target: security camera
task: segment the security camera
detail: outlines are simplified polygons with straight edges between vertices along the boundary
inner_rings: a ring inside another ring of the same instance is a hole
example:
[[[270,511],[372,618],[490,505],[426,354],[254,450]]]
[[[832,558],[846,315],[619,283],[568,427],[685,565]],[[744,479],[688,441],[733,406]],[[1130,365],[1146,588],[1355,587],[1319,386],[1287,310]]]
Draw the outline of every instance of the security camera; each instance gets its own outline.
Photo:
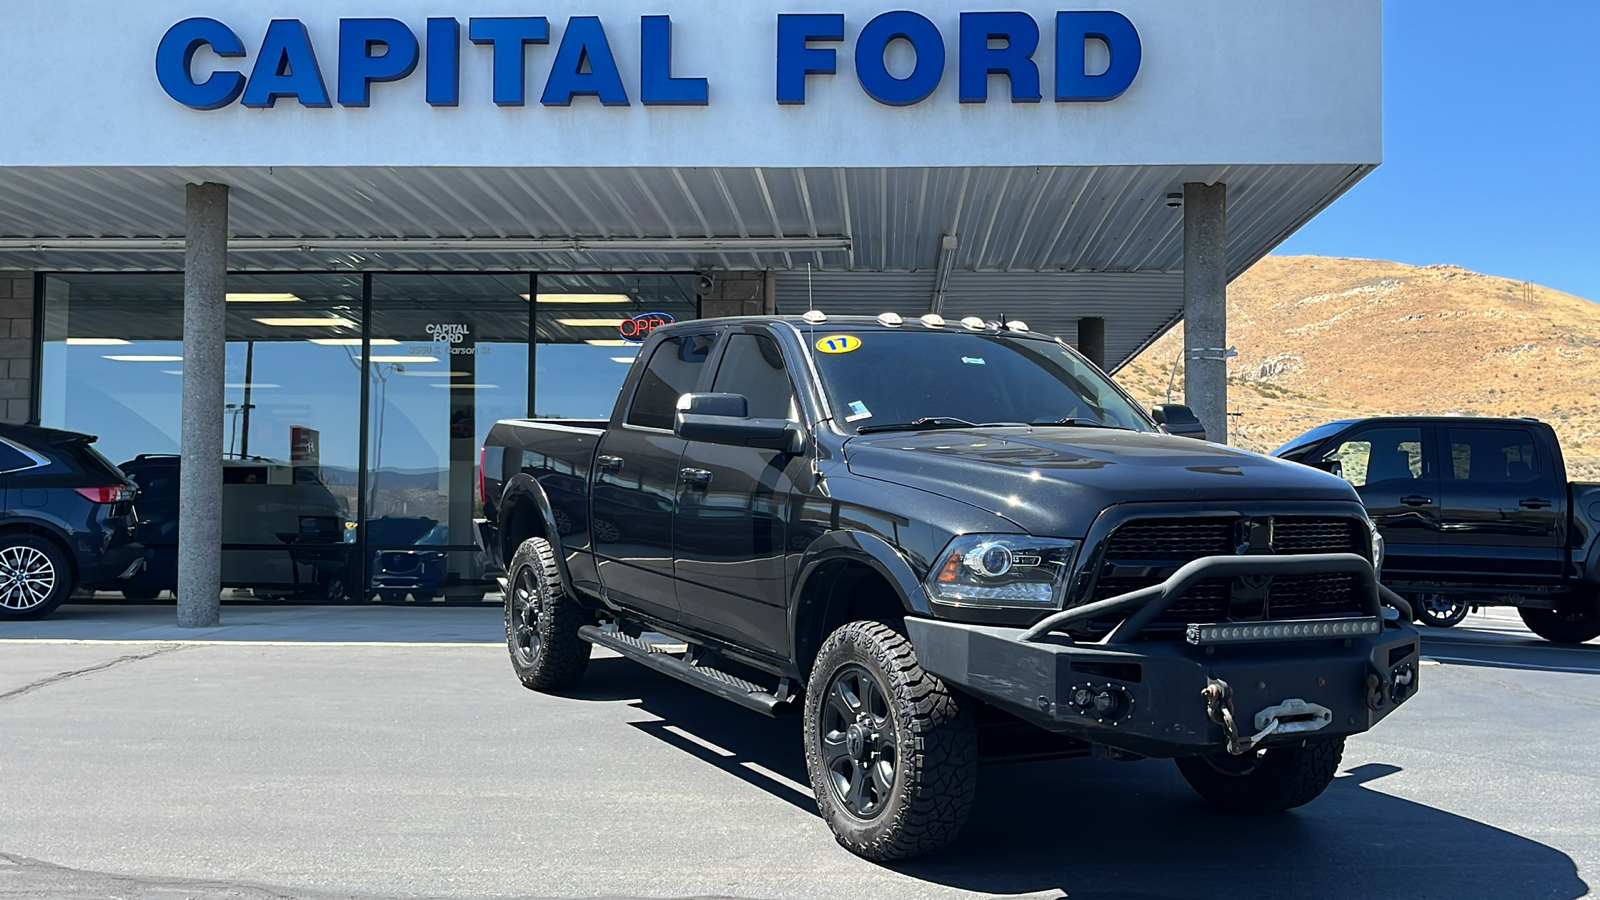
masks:
[[[1170,208],[1180,208],[1183,204],[1183,199],[1184,195],[1180,192],[1175,192],[1166,194],[1166,205]]]

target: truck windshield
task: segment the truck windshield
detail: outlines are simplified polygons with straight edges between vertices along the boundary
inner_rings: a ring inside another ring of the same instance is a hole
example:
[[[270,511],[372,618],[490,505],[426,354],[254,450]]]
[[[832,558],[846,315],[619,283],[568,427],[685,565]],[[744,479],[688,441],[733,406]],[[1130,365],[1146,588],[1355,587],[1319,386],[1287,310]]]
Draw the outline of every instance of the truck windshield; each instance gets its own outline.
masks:
[[[1099,372],[1054,340],[967,332],[906,330],[826,333],[820,330],[806,338],[814,345],[816,363],[837,424],[848,433],[904,427],[959,427],[976,424],[1059,424],[1155,431],[1154,423]]]

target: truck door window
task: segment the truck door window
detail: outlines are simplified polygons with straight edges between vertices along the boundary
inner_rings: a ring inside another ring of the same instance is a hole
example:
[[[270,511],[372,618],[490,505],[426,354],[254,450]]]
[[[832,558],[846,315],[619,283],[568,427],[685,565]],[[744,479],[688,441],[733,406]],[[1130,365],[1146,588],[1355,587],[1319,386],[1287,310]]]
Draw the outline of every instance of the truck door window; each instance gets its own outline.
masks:
[[[790,381],[780,349],[775,340],[765,335],[737,333],[730,336],[712,386],[711,391],[741,394],[748,399],[748,415],[753,418],[770,418],[791,419],[796,418]]]
[[[1340,476],[1358,488],[1389,482],[1404,482],[1421,478],[1424,470],[1421,431],[1419,427],[1372,429],[1360,432],[1344,440],[1320,457],[1317,466]]]
[[[1450,452],[1449,479],[1456,481],[1468,481],[1480,483],[1523,483],[1538,480],[1542,473],[1533,435],[1524,429],[1469,429],[1449,428],[1448,433]]]
[[[681,395],[694,390],[715,338],[715,334],[695,334],[670,337],[659,344],[652,355],[635,392],[625,421],[629,425],[667,430],[673,427],[676,402]]]

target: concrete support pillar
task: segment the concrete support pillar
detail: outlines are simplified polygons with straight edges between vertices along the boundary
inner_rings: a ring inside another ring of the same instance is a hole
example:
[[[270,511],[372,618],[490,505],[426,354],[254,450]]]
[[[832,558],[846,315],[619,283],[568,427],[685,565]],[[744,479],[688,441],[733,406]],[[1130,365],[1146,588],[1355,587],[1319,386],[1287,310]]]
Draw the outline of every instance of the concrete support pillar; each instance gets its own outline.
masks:
[[[224,449],[225,300],[228,223],[228,186],[207,183],[186,185],[186,238],[183,329],[183,365],[180,444],[182,460],[180,487],[177,606],[178,625],[185,627],[217,626],[220,612],[222,521],[222,461]]]
[[[1079,352],[1101,369],[1105,370],[1105,319],[1101,317],[1080,317],[1077,324],[1077,345]]]
[[[1225,206],[1226,185],[1184,184],[1184,238],[1185,403],[1191,407],[1206,430],[1208,440],[1227,443],[1226,318],[1227,259]]]

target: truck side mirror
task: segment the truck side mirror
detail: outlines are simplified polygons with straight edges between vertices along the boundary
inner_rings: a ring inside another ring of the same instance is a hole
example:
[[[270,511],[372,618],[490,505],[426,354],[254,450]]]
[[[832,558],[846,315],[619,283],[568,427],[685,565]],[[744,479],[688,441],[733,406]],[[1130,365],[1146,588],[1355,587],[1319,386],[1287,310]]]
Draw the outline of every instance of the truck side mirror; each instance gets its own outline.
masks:
[[[748,418],[748,400],[743,395],[727,393],[688,393],[680,396],[674,422],[674,433],[683,440],[780,451],[791,455],[800,453],[804,448],[804,433],[798,424],[783,418]]]
[[[1152,415],[1155,420],[1169,434],[1194,438],[1200,440],[1206,440],[1206,430],[1193,411],[1188,406],[1180,404],[1159,404],[1152,407]]]

